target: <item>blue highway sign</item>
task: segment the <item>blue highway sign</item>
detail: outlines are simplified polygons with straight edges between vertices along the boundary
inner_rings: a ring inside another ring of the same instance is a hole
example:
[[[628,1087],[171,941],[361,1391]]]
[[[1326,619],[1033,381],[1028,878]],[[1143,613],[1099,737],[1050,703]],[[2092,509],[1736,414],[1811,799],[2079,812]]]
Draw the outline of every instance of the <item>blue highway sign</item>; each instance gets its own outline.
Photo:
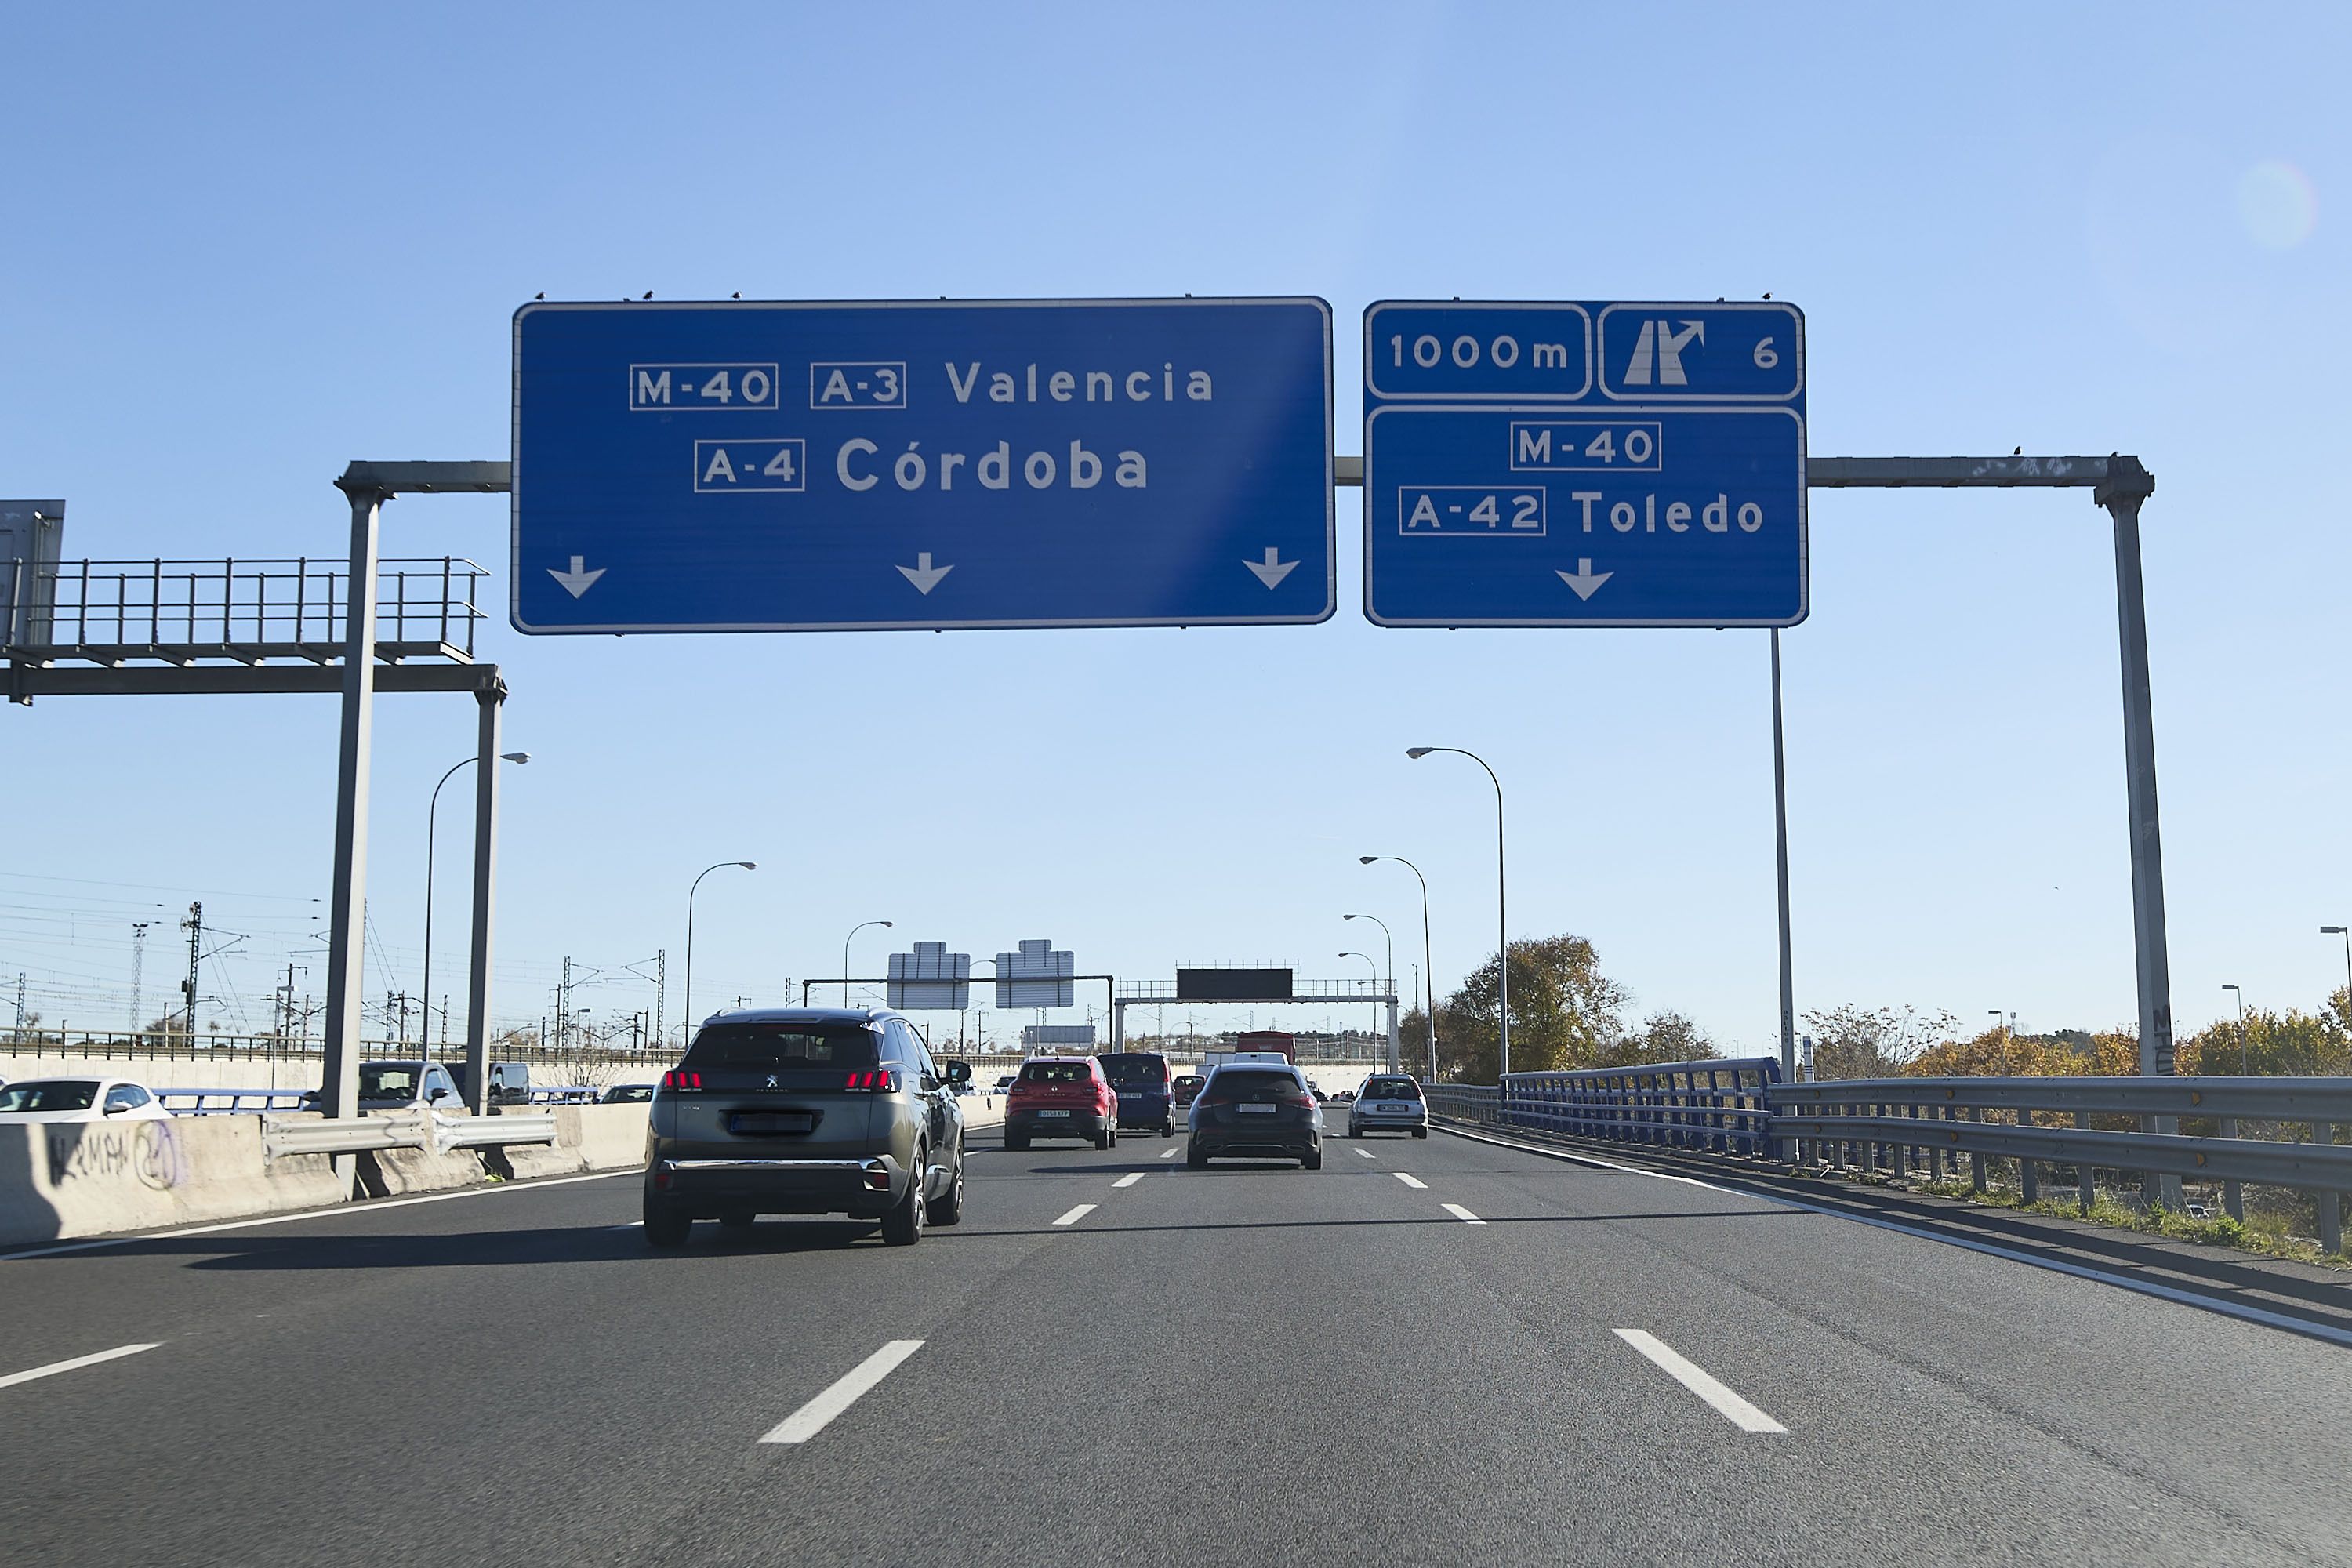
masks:
[[[1368,619],[1390,626],[1791,626],[1808,613],[1802,312],[1781,303],[1377,303],[1365,312],[1365,608]]]
[[[1300,623],[1326,620],[1336,608],[1329,306],[1316,299],[527,305],[516,313],[511,620],[524,633],[892,629]]]

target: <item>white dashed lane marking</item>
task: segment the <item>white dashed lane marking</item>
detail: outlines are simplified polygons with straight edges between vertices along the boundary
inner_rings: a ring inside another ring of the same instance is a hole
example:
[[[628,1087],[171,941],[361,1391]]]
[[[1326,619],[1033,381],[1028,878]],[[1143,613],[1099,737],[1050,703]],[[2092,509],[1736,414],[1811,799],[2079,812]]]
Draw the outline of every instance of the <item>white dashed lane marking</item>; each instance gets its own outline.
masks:
[[[1141,1180],[1143,1172],[1134,1172],[1127,1174],[1113,1184],[1114,1189],[1124,1189],[1131,1186]]]
[[[23,1384],[159,1348],[160,1342],[143,1342],[125,1345],[110,1350],[38,1366],[16,1373],[0,1376],[0,1388]]]
[[[1462,1205],[1449,1202],[1442,1205],[1451,1215],[1467,1224],[1482,1226],[1487,1222]]]
[[[1071,1226],[1095,1209],[1097,1205],[1089,1203],[1077,1205],[1051,1223],[1055,1226]]]
[[[1427,1184],[1410,1173],[1400,1172],[1391,1173],[1400,1182],[1415,1190],[1426,1190]]]
[[[1785,1434],[1786,1427],[1646,1331],[1619,1328],[1612,1331],[1744,1431],[1760,1434]]]
[[[898,1340],[890,1342],[760,1438],[761,1444],[797,1444],[808,1441],[922,1346],[922,1340]]]

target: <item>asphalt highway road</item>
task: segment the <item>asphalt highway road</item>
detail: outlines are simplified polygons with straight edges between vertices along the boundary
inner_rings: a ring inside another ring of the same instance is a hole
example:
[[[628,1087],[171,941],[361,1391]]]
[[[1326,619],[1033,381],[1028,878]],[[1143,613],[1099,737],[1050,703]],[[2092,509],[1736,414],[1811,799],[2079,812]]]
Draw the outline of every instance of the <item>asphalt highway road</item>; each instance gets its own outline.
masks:
[[[2352,1351],[2130,1291],[1669,1177],[1595,1168],[1455,1139],[1328,1141],[1323,1171],[1238,1163],[1185,1171],[1179,1139],[1003,1152],[991,1133],[973,1146],[966,1223],[900,1249],[846,1222],[765,1222],[740,1238],[704,1225],[677,1254],[645,1247],[634,1175],[520,1186],[0,1261],[0,1556],[14,1563],[2325,1563],[2352,1562]]]

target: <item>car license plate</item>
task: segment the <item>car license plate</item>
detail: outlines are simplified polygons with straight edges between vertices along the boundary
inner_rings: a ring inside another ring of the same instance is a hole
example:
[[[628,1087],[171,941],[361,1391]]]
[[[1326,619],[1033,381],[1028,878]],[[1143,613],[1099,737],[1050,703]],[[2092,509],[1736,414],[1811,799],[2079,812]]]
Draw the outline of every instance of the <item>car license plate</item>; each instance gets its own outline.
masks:
[[[1067,1118],[1071,1113],[1066,1110],[1045,1110],[1036,1113],[1042,1118]]]
[[[1273,1114],[1278,1108],[1273,1104],[1244,1103],[1236,1107],[1238,1111],[1244,1113],[1254,1113]]]
[[[1409,1109],[1402,1104],[1385,1103],[1376,1108],[1381,1111],[1400,1113],[1404,1112]]]
[[[807,1133],[814,1130],[814,1119],[813,1112],[803,1110],[779,1112],[736,1112],[730,1120],[730,1131],[741,1134],[775,1133]]]

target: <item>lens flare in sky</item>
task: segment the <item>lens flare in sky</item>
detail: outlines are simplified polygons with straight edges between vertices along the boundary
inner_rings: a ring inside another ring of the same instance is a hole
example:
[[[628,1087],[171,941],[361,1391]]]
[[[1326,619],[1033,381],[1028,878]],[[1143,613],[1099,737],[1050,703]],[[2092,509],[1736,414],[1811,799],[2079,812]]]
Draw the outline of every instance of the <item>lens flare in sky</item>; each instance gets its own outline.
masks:
[[[2315,187],[2306,173],[2284,161],[2267,160],[2252,165],[2238,179],[2237,198],[2241,217],[2252,237],[2265,248],[2288,249],[2308,238],[2315,227],[2318,204]]]

